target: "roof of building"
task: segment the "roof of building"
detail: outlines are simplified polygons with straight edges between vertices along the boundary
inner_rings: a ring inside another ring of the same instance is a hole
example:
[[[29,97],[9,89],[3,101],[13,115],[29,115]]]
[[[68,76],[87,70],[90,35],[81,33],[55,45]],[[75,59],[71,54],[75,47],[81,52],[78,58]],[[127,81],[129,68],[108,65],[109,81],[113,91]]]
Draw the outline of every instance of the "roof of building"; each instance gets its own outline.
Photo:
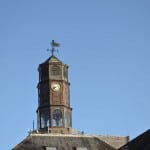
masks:
[[[52,55],[43,63],[47,63],[56,62],[62,63],[63,62],[56,57],[57,56]]]
[[[125,145],[120,148],[119,150],[129,150],[127,149],[132,150],[150,150],[150,129],[148,130],[137,137],[129,142]]]
[[[67,135],[61,134],[31,134],[26,138],[19,144],[15,146],[12,150],[115,150],[115,148],[114,148],[97,137],[96,136],[80,135],[73,135],[65,134]]]

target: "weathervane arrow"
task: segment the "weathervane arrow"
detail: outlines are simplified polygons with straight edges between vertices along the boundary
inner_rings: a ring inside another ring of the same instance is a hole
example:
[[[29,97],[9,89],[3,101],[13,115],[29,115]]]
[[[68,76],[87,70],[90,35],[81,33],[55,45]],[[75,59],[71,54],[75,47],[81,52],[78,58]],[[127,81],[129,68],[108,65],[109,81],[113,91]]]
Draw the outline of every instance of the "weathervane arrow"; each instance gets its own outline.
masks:
[[[59,47],[61,45],[58,43],[56,43],[53,39],[51,43],[52,48],[55,47]]]
[[[52,41],[50,44],[52,47],[52,49],[47,49],[47,51],[51,51],[52,55],[53,55],[55,51],[57,52],[59,51],[55,49],[55,47],[59,47],[61,45],[53,40]]]

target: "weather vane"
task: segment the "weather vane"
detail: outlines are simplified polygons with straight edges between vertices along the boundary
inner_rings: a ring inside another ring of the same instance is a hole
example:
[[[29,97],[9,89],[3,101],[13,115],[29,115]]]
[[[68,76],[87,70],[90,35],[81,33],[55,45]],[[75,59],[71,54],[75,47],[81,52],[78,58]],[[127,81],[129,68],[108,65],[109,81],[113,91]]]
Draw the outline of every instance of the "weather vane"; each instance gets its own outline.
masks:
[[[47,49],[47,51],[51,51],[51,52],[53,56],[54,52],[58,52],[59,51],[55,49],[55,47],[59,47],[60,45],[61,44],[57,43],[53,40],[52,41],[50,44],[52,47],[52,49]]]

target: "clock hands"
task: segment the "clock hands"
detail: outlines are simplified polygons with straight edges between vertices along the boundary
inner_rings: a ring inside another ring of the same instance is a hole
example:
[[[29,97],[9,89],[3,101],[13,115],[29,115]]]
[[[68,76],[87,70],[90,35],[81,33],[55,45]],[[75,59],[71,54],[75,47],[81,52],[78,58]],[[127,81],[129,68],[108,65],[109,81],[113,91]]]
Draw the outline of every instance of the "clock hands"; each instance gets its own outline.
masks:
[[[56,83],[52,84],[51,88],[55,91],[58,91],[60,89],[60,85],[58,84],[54,84]]]

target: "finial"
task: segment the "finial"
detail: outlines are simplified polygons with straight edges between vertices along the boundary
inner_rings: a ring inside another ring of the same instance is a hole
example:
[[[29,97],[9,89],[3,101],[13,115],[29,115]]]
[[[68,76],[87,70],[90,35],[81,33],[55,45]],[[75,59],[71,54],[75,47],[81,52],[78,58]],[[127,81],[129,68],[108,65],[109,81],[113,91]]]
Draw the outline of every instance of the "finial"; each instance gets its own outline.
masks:
[[[53,55],[55,51],[57,52],[59,51],[55,49],[55,47],[59,47],[60,45],[61,44],[57,43],[53,40],[52,41],[50,44],[52,47],[52,49],[47,49],[47,51],[51,51],[52,55]]]

